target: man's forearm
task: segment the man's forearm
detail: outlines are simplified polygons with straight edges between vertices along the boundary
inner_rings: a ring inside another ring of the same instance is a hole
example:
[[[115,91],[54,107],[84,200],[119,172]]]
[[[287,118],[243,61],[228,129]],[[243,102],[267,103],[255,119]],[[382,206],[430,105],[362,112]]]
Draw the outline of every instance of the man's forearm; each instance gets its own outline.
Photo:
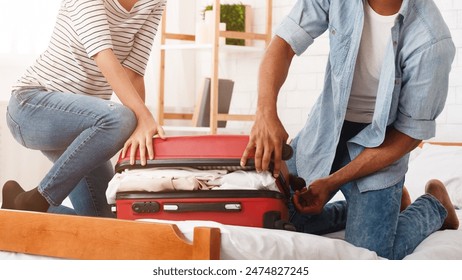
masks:
[[[279,91],[287,77],[292,58],[293,58],[294,54],[290,46],[282,39],[276,36],[275,35],[264,56],[259,71],[259,86],[258,90],[259,94],[257,109],[257,113],[276,113],[277,98]]]
[[[282,39],[276,36],[271,42],[266,51],[259,70],[258,99],[256,118],[250,134],[250,139],[241,159],[241,165],[245,167],[249,153],[254,152],[255,167],[257,171],[263,171],[268,170],[271,159],[273,159],[273,175],[278,177],[281,163],[282,145],[287,142],[288,135],[278,117],[277,108],[277,99],[280,89],[285,81],[294,53],[289,45]]]
[[[366,148],[354,159],[347,165],[329,176],[330,186],[337,189],[346,183],[369,175],[389,166],[414,149],[420,144],[421,140],[416,140],[393,128],[390,128],[387,132],[384,142],[379,147],[373,148]]]

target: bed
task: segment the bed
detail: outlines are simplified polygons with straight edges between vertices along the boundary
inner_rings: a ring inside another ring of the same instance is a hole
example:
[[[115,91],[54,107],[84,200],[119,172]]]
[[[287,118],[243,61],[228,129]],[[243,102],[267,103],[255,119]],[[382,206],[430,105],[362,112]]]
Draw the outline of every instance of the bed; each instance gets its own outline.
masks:
[[[82,217],[58,216],[46,214],[1,210],[0,218],[0,259],[37,259],[44,258],[89,259],[211,259],[236,260],[380,260],[376,253],[363,248],[356,247],[343,240],[344,235],[342,231],[322,236],[277,230],[225,225],[209,221],[180,221],[146,220],[128,221]],[[451,198],[457,209],[457,214],[462,224],[462,146],[457,144],[426,143],[412,152],[409,168],[405,183],[413,200],[423,193],[425,182],[430,179],[437,178],[445,183]],[[423,241],[412,254],[408,255],[405,260],[440,260],[445,259],[462,260],[462,229],[436,232]],[[142,252],[126,252],[134,246],[138,248],[147,248]],[[340,194],[333,199],[342,199]]]

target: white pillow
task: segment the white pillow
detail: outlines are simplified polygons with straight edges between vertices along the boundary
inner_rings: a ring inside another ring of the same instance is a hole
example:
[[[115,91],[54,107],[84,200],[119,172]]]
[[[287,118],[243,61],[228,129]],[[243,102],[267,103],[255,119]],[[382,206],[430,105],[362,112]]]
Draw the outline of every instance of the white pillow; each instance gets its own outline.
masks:
[[[409,191],[412,201],[424,193],[425,184],[431,179],[438,179],[444,183],[448,191],[450,197],[453,204],[459,208],[462,208],[462,146],[447,146],[425,143],[422,148],[418,148],[411,159],[409,165],[409,169],[406,175],[405,181],[405,185]]]

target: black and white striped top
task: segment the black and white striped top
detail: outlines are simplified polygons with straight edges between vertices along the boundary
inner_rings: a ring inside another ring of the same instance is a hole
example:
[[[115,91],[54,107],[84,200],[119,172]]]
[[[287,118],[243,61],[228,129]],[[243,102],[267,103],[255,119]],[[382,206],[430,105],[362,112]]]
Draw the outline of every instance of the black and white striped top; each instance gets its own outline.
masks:
[[[157,31],[166,0],[138,0],[130,12],[124,9],[117,0],[63,0],[49,45],[46,50],[18,81],[15,88],[32,87],[43,87],[51,91],[66,92],[89,95],[109,100],[112,94],[112,89],[100,71],[92,57],[102,50],[111,48],[123,66],[127,67],[140,74],[144,75],[154,38]]]

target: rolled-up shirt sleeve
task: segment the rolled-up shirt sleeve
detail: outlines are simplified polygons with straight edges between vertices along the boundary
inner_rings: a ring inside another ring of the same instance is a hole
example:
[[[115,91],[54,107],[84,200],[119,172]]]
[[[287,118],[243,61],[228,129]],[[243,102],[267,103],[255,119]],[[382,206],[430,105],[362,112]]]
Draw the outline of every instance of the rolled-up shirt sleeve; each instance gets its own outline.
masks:
[[[451,38],[446,38],[435,43],[406,59],[403,70],[401,93],[398,108],[397,118],[393,125],[398,130],[415,139],[424,140],[435,136],[436,130],[436,119],[442,111],[446,101],[448,90],[449,74],[455,54],[455,48]]]
[[[292,9],[288,16],[286,16],[275,31],[275,35],[285,40],[292,48],[297,55],[300,55],[313,43],[314,39],[321,35],[328,27],[328,13],[330,4],[330,0],[298,0]]]

